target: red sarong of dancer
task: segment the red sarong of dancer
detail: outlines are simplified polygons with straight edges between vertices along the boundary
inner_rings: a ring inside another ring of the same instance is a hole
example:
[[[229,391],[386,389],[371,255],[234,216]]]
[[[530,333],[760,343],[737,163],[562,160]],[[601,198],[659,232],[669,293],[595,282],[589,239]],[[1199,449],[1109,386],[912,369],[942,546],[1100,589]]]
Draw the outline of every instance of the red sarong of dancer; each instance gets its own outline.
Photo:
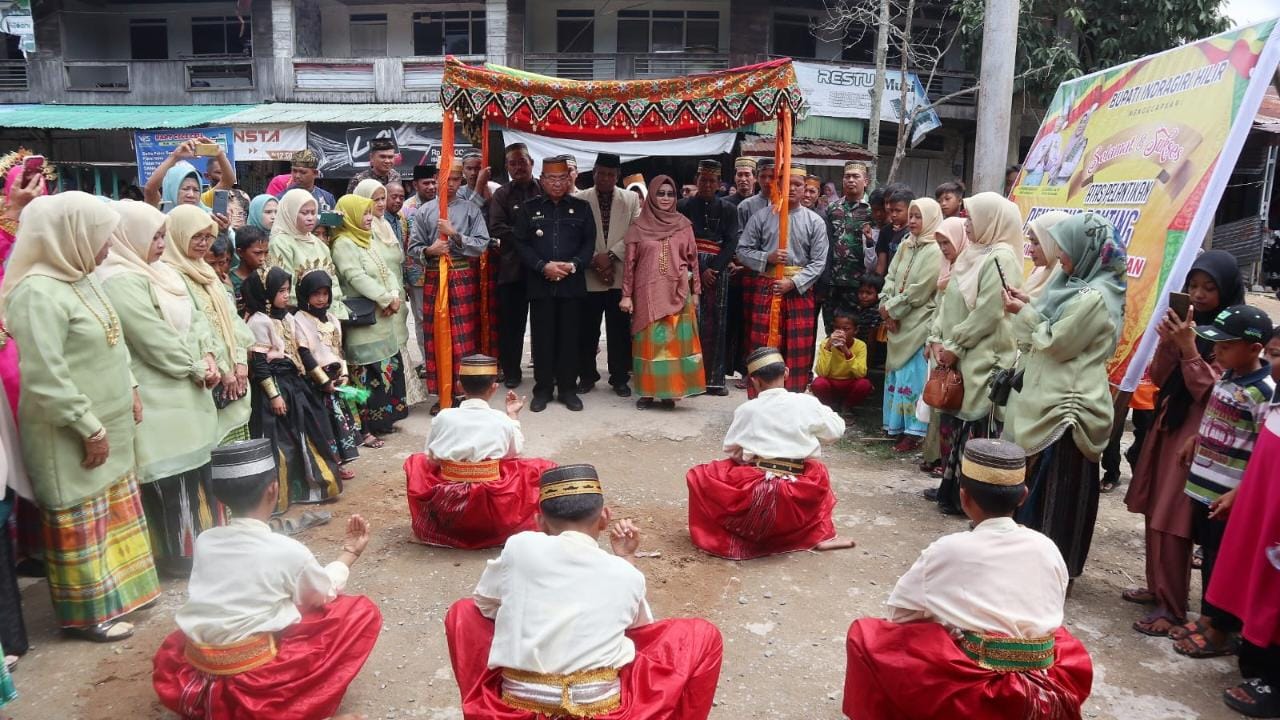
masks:
[[[1055,665],[1046,671],[999,672],[981,667],[963,652],[944,626],[934,622],[896,623],[883,619],[865,618],[854,621],[847,635],[847,665],[842,712],[852,720],[936,720],[942,718],[980,718],[984,720],[1080,720],[1082,705],[1090,693],[1093,673],[1091,660],[1083,645],[1062,627],[1055,634]]]
[[[458,482],[446,480],[439,465],[422,452],[410,456],[404,463],[407,485],[407,494],[413,532],[418,540],[431,545],[463,549],[477,549],[501,546],[512,534],[537,529],[534,517],[539,503],[539,480],[542,473],[556,466],[552,461],[534,458],[512,458],[499,461],[499,478],[488,482]]]
[[[792,479],[766,476],[764,469],[728,458],[692,467],[686,474],[689,492],[689,530],[694,545],[711,555],[738,560],[809,549],[836,536],[831,514],[836,503],[825,464],[815,459],[806,460],[803,474]]]
[[[723,656],[723,642],[719,630],[707,620],[691,618],[664,620],[627,631],[626,635],[635,644],[636,658],[619,671],[621,706],[615,710],[596,716],[596,720],[706,720],[712,707]],[[494,634],[494,622],[484,617],[471,599],[463,599],[452,605],[445,618],[446,636],[455,677],[461,692],[464,720],[543,720],[545,716],[526,710],[510,708],[502,700],[502,669],[489,669],[488,659]]]
[[[187,720],[314,720],[334,715],[349,687],[375,646],[383,620],[377,606],[366,597],[343,595],[320,609],[304,613],[300,621],[276,635],[277,654],[271,661],[252,670],[232,675],[210,675],[194,667],[184,654],[187,639],[180,630],[170,633],[153,659],[153,686],[163,705]]]

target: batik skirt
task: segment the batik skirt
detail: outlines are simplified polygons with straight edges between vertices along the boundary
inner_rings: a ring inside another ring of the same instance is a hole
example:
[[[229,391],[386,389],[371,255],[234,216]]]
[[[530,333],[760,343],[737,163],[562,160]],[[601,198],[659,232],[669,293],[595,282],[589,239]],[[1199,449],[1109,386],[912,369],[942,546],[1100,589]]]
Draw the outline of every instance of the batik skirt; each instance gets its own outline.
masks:
[[[1082,572],[1090,548],[1098,511],[1100,488],[1100,462],[1087,460],[1076,446],[1069,427],[1063,426],[1061,437],[1042,451],[1028,458],[1026,475],[1030,494],[1015,516],[1018,523],[1044,534],[1054,541],[1066,562],[1070,577],[1078,577]]]
[[[275,451],[278,473],[287,492],[287,504],[324,502],[336,498],[342,491],[340,472],[341,459],[328,412],[311,383],[298,374],[297,368],[289,359],[266,360],[255,352],[251,361],[255,391],[252,395],[252,410],[250,424],[254,437],[271,439]],[[260,389],[260,383],[268,377],[274,379],[277,389],[287,408],[286,415],[278,416],[271,411],[270,401]]]
[[[964,448],[968,440],[978,438],[996,438],[1000,436],[1002,424],[989,415],[974,421],[964,421],[954,416],[944,415],[940,429],[940,436],[943,449],[943,476],[938,490],[937,501],[942,510],[955,514],[960,512],[959,486],[961,462],[963,458]]]
[[[353,383],[369,391],[368,401],[360,410],[360,426],[364,432],[379,435],[394,432],[394,424],[408,416],[408,406],[406,400],[406,385],[402,355],[398,353],[383,361],[357,366],[354,370]]]
[[[512,458],[490,461],[497,464],[497,478],[475,482],[450,480],[442,466],[421,453],[410,456],[404,463],[412,531],[416,538],[425,544],[464,549],[480,549],[502,545],[510,536],[522,531],[538,529],[534,518],[538,508],[539,482],[542,473],[556,466],[552,461],[534,458]]]
[[[166,574],[186,576],[191,572],[195,538],[206,529],[223,525],[229,520],[225,507],[213,496],[211,463],[189,471],[141,485],[140,494],[149,531],[150,545],[159,571]]]
[[[660,318],[633,335],[632,343],[633,357],[633,380],[636,392],[640,397],[663,399],[683,398],[705,393],[706,380],[703,368],[702,348],[691,296],[680,312]]]
[[[782,296],[779,323],[779,340],[777,349],[782,353],[789,372],[785,384],[786,389],[793,392],[804,392],[810,384],[816,349],[816,303],[812,292],[804,294],[792,291]],[[748,355],[757,349],[769,345],[768,341],[770,316],[773,298],[773,278],[760,275],[753,275],[748,278],[751,301],[749,341]],[[748,392],[749,397],[756,397],[753,385]]]
[[[479,352],[481,333],[480,313],[481,301],[478,270],[474,265],[466,266],[460,264],[450,268],[448,276],[448,305],[452,367],[453,394],[462,395],[458,380],[459,367],[461,359]],[[426,273],[423,289],[423,320],[424,354],[427,390],[429,394],[438,395],[440,391],[434,331],[435,325],[435,306],[438,293],[439,272],[432,269]],[[491,305],[491,334],[496,323],[495,308]]]
[[[133,477],[130,473],[97,495],[67,509],[43,510],[45,555],[47,577],[57,622],[62,627],[87,628],[116,619],[156,599],[161,592],[152,556],[141,498]]]
[[[360,425],[355,413],[337,393],[321,393],[321,402],[328,414],[333,435],[337,444],[340,459],[344,464],[358,458],[361,441]],[[329,378],[337,378],[340,373],[338,365],[334,364],[325,369]]]
[[[928,378],[929,370],[922,345],[899,369],[886,369],[883,412],[883,425],[885,432],[894,435],[905,434],[923,438],[928,432],[928,424],[920,422],[916,416],[917,404]]]

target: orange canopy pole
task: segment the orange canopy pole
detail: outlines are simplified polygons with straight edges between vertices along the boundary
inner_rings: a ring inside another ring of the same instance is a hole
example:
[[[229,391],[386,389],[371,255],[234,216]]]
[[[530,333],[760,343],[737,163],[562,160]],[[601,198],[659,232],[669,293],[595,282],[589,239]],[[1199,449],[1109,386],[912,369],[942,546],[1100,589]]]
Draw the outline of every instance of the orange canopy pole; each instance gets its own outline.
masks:
[[[453,400],[453,376],[452,335],[450,323],[448,281],[451,260],[450,253],[446,251],[438,258],[438,283],[433,314],[433,335],[435,346],[436,371],[440,408],[451,408]],[[438,194],[439,216],[441,220],[448,220],[449,190],[449,175],[454,153],[454,118],[451,110],[443,113],[441,150],[438,166]],[[449,238],[442,232],[440,237],[447,242]]]
[[[492,279],[490,275],[490,250],[486,249],[479,257],[480,324],[480,340],[479,345],[481,353],[491,356],[496,356],[496,350],[492,347],[491,336],[491,309],[490,296]],[[482,125],[481,153],[482,159],[482,169],[490,167],[489,142],[490,124],[487,114]],[[477,186],[476,191],[481,193],[481,188]]]
[[[779,228],[778,249],[785,252],[788,247],[789,217],[789,189],[791,158],[792,114],[785,106],[780,112],[776,137],[775,163],[776,170],[774,191],[777,210],[779,214]],[[768,343],[771,347],[780,348],[780,338],[782,296],[776,293],[771,297],[769,320]],[[778,282],[785,278],[785,263],[775,263],[773,270],[773,281]]]

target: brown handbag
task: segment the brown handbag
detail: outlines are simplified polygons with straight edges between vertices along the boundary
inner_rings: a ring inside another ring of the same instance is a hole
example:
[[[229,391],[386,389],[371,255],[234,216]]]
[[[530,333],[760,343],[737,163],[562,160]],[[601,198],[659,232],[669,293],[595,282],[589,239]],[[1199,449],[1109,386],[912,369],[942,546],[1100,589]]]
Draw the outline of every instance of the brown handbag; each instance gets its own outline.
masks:
[[[924,402],[931,407],[942,412],[953,412],[958,410],[963,406],[964,396],[964,386],[961,373],[953,366],[938,365],[930,371],[923,393]]]

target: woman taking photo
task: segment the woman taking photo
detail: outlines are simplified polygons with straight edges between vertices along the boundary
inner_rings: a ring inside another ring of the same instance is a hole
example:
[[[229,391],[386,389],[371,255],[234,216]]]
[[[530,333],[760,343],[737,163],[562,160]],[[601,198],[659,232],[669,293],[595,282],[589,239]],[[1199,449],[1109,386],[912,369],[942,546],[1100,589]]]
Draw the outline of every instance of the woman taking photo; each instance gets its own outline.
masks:
[[[329,245],[314,234],[319,219],[317,202],[310,192],[297,188],[287,191],[279,202],[269,241],[268,267],[280,267],[290,274],[291,279],[299,277],[307,271],[318,267],[329,273],[332,281],[332,298],[334,313],[339,319],[346,319],[348,315],[346,307],[343,303],[343,291],[338,279]],[[297,305],[296,296],[291,296],[291,304]]]
[[[131,367],[145,411],[135,439],[136,470],[157,568],[165,575],[189,576],[195,537],[206,528],[225,524],[225,513],[212,494],[210,453],[217,440],[217,412],[210,389],[221,380],[212,354],[206,354],[199,343],[208,336],[208,321],[196,309],[181,275],[160,259],[166,244],[166,216],[145,203],[126,201],[111,204],[123,218],[107,258],[95,272],[116,310],[131,359]]]
[[[160,593],[134,473],[134,426],[143,419],[141,404],[130,374],[129,354],[116,311],[92,273],[109,250],[111,236],[121,222],[120,215],[93,196],[75,191],[37,198],[26,208],[0,293],[0,309],[19,346],[22,381],[19,420],[25,462],[45,524],[45,559],[56,621],[67,633],[99,643],[130,637],[133,627],[119,618],[157,598]]]
[[[379,204],[385,207],[385,187],[371,178],[358,184],[355,195],[343,196],[336,206],[343,217],[343,225],[333,243],[334,261],[343,285],[354,295],[372,300],[377,306],[374,324],[346,327],[344,355],[351,369],[353,384],[371,391],[370,397],[360,411],[364,445],[379,448],[383,442],[376,437],[394,432],[394,424],[407,416],[405,376],[400,352],[407,339],[407,306],[404,301],[401,245],[381,215]],[[381,200],[362,196],[361,190]]]
[[[1050,536],[1063,555],[1071,578],[1080,576],[1090,547],[1097,512],[1100,487],[1099,458],[1110,439],[1113,410],[1106,368],[1122,330],[1126,287],[1126,253],[1114,239],[1114,227],[1098,214],[1086,213],[1063,220],[1039,235],[1041,245],[1053,244],[1059,267],[1033,302],[1025,291],[1013,289],[1005,292],[1005,310],[1012,318],[1016,339],[1028,349],[1023,359],[1023,384],[1009,399],[1005,427],[1006,435],[1028,453],[1027,478],[1030,494],[1016,516],[1019,523]]]
[[[217,446],[250,438],[248,427],[250,408],[248,381],[248,350],[252,342],[252,334],[237,313],[230,292],[204,258],[217,233],[217,227],[210,215],[194,207],[184,206],[176,209],[168,214],[168,241],[161,258],[183,277],[197,312],[202,313],[209,323],[202,346],[213,350],[217,371],[221,378],[211,391],[218,410],[218,421],[215,436]]]
[[[962,515],[959,505],[959,470],[965,444],[969,438],[999,437],[999,425],[989,396],[991,379],[1002,369],[1012,367],[1016,356],[1016,347],[1009,320],[1004,310],[1003,289],[1006,282],[1010,288],[1020,288],[1022,281],[1022,223],[1018,207],[997,193],[979,193],[965,201],[970,217],[966,219],[967,247],[956,258],[940,310],[936,314],[930,340],[933,344],[933,358],[938,364],[957,369],[963,380],[963,405],[952,414],[959,423],[949,439],[949,452],[944,459],[942,484],[935,492],[926,491],[927,498],[936,500],[944,514]]]
[[[916,417],[916,406],[927,380],[928,368],[924,346],[933,320],[937,282],[943,256],[934,236],[943,219],[940,205],[929,197],[911,201],[908,211],[909,234],[890,263],[880,299],[880,314],[888,334],[883,411],[883,428],[887,436],[900,438],[893,450],[900,453],[914,453],[929,427]]]
[[[1245,303],[1244,280],[1234,256],[1220,249],[1203,252],[1192,264],[1184,288],[1191,301],[1185,318],[1170,309],[1156,328],[1159,340],[1147,370],[1152,382],[1158,387],[1155,422],[1146,439],[1125,500],[1128,511],[1144,515],[1146,560],[1146,587],[1123,592],[1124,600],[1156,607],[1132,626],[1143,634],[1162,636],[1186,621],[1190,588],[1192,507],[1184,491],[1188,468],[1179,462],[1178,455],[1190,437],[1196,436],[1212,390],[1224,371],[1214,360],[1214,343],[1195,335],[1195,326],[1211,324],[1214,317],[1226,307]]]
[[[676,400],[706,392],[700,341],[697,332],[695,302],[701,291],[696,244],[690,221],[676,210],[677,188],[671,177],[660,175],[651,182],[640,215],[631,225],[625,238],[626,253],[620,309],[631,314],[634,384],[638,395],[637,408],[648,409],[658,401],[664,409],[674,409]]]

